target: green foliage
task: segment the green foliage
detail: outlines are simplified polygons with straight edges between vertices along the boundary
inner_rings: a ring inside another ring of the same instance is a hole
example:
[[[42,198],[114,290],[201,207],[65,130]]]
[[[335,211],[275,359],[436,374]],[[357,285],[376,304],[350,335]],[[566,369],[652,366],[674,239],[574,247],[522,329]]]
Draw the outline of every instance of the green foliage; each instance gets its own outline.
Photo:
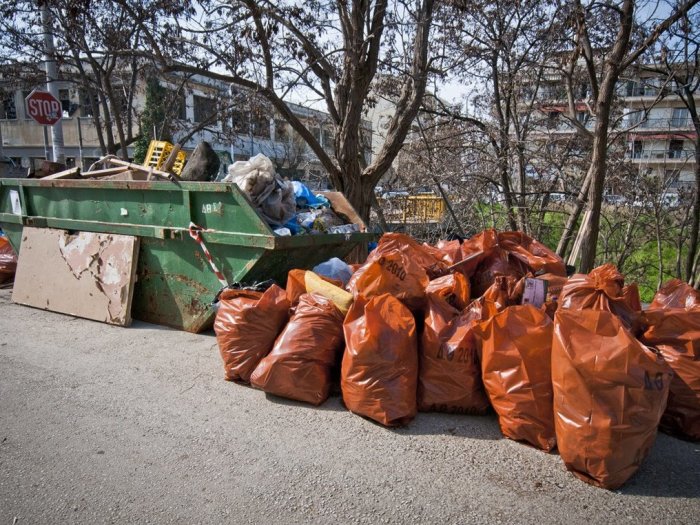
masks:
[[[155,77],[147,79],[145,99],[145,103],[140,122],[140,133],[134,145],[134,162],[140,164],[144,162],[150,141],[156,138],[159,140],[172,141],[172,136],[166,118],[166,90]],[[157,138],[153,136],[154,126],[156,130]]]
[[[656,224],[653,211],[630,207],[604,209],[601,218],[601,232],[598,242],[597,266],[606,263],[621,264],[620,271],[625,277],[626,284],[637,283],[642,302],[647,303],[651,302],[659,284],[677,276],[677,261],[684,261],[687,250],[687,244],[683,244],[679,260],[677,242],[683,236],[679,224],[679,220],[672,211],[666,210],[660,216],[661,247],[663,274],[659,280],[659,261],[656,234]],[[567,209],[545,211],[540,222],[539,215],[534,214],[530,215],[532,235],[544,244],[554,250],[559,242],[568,214]],[[486,228],[494,227],[500,231],[508,230],[506,210],[501,204],[493,204],[478,202],[471,207],[472,216],[466,232],[468,236],[474,235]],[[437,240],[434,235],[416,232],[412,232],[422,240],[433,243]],[[578,229],[578,223],[574,229],[574,236]]]

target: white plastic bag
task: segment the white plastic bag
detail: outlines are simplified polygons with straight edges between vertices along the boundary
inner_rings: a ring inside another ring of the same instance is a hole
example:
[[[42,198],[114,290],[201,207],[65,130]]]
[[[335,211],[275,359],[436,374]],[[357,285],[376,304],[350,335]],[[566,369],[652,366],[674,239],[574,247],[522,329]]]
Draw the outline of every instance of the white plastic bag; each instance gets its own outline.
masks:
[[[238,161],[229,166],[227,175],[222,181],[227,182],[233,182],[246,194],[268,222],[274,226],[283,225],[296,215],[296,204],[293,186],[276,176],[272,161],[264,155],[259,154],[246,161]]]

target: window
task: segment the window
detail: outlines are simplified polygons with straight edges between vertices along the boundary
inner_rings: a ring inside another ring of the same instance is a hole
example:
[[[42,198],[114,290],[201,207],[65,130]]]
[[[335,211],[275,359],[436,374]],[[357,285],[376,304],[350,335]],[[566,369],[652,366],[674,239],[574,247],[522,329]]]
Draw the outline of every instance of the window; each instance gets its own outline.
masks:
[[[250,120],[246,112],[237,109],[233,109],[231,114],[233,123],[233,127],[235,132],[241,134],[248,134],[250,131]]]
[[[187,119],[186,105],[185,92],[181,89],[177,91],[169,90],[167,95],[169,116],[171,116],[176,119],[183,120]]]
[[[0,119],[11,119],[13,120],[17,118],[16,106],[15,103],[14,94],[12,94],[3,99],[2,104],[0,108]]]
[[[645,85],[644,88],[643,95],[647,97],[650,97],[658,95],[659,91],[658,87],[653,85]]]
[[[80,117],[91,117],[95,116],[93,109],[93,101],[95,104],[94,109],[96,109],[98,116],[100,111],[98,99],[95,93],[84,90],[79,90],[79,95]]]
[[[632,158],[633,158],[637,159],[642,158],[643,152],[643,145],[642,141],[635,140],[633,143],[632,148]]]
[[[683,147],[683,140],[673,139],[669,143],[668,159],[679,159],[682,157]]]
[[[24,118],[28,120],[32,118],[29,115],[26,99],[29,95],[30,95],[31,91],[22,91],[22,99],[24,103]]]
[[[664,182],[671,188],[678,188],[680,184],[679,183],[680,170],[676,169],[671,170],[665,170],[664,177]]]
[[[628,80],[626,86],[626,96],[644,96],[644,86],[639,83],[638,81]]]
[[[195,95],[193,97],[193,113],[194,121],[199,123],[207,121],[215,122],[215,119],[211,118],[217,114],[217,106],[215,100],[201,96]]]
[[[578,98],[582,99],[586,99],[588,97],[589,93],[589,85],[585,83],[580,85],[578,89],[579,93],[578,94]]]
[[[310,130],[311,133],[316,140],[316,141],[320,142],[320,127],[311,127]]]
[[[645,111],[641,111],[637,110],[639,111],[633,111],[627,114],[628,127],[629,126],[634,126],[638,125],[641,121]]]
[[[690,127],[691,124],[689,112],[687,108],[674,108],[671,123],[671,127],[678,128]]]
[[[70,94],[68,89],[58,89],[58,98],[61,104],[62,108],[62,117],[67,118],[71,116],[71,107]]]
[[[251,123],[253,134],[258,137],[269,138],[271,137],[271,132],[270,119],[263,109],[259,108],[260,109],[253,110],[251,114]]]
[[[581,123],[585,125],[588,121],[589,119],[589,115],[587,111],[577,111],[576,114],[576,120]]]
[[[334,146],[334,133],[330,127],[324,127],[323,130],[322,140],[322,144],[323,148],[329,150],[333,150]]]
[[[274,124],[275,126],[275,139],[278,141],[287,141],[289,138],[288,126],[286,121],[282,120],[275,120]]]

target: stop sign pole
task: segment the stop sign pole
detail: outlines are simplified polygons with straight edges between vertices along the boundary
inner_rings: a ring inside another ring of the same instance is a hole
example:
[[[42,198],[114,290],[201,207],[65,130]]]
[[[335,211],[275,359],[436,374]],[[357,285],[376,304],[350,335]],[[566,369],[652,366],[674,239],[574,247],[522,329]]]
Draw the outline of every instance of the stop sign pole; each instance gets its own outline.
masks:
[[[41,2],[41,20],[43,28],[44,38],[44,55],[47,83],[47,89],[54,99],[58,101],[58,86],[56,82],[58,78],[55,56],[51,16],[48,7],[48,2]],[[60,118],[62,115],[62,107],[58,119],[51,127],[53,154],[53,161],[65,165],[64,141],[62,125]]]

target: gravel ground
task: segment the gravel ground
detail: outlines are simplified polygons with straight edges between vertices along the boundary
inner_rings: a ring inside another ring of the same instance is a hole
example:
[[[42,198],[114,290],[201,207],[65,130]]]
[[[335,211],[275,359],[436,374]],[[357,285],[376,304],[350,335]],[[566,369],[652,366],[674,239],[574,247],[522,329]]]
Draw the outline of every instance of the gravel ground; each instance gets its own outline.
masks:
[[[638,474],[623,489],[612,492],[591,487],[567,473],[560,458],[502,438],[494,416],[479,417],[421,414],[406,429],[388,430],[346,411],[337,396],[318,409],[267,396],[261,392],[224,381],[214,334],[195,335],[137,322],[128,330],[11,304],[9,290],[0,291],[0,524],[49,523],[476,523],[697,523],[700,519],[700,446],[661,434]]]

